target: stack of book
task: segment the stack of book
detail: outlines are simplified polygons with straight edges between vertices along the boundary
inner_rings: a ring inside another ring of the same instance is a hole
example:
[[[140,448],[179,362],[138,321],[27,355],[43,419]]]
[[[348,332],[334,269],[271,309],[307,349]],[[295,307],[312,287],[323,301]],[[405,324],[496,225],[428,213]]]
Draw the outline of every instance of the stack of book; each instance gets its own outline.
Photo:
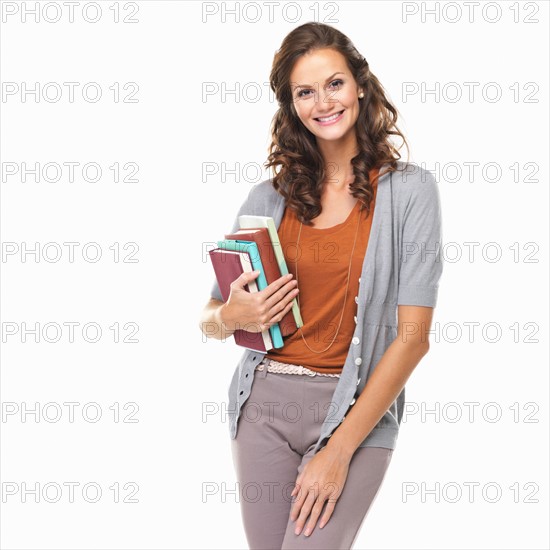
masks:
[[[224,239],[216,242],[218,247],[209,251],[219,288],[224,302],[230,297],[230,284],[244,272],[260,271],[259,276],[244,287],[249,292],[259,292],[277,279],[289,273],[273,218],[265,216],[242,215],[238,218],[239,230],[232,234],[226,234]],[[296,298],[294,298],[291,308],[280,321],[262,332],[252,332],[245,329],[247,327],[239,328],[233,333],[235,344],[256,351],[265,352],[271,349],[283,347],[283,338],[295,332],[303,323]]]

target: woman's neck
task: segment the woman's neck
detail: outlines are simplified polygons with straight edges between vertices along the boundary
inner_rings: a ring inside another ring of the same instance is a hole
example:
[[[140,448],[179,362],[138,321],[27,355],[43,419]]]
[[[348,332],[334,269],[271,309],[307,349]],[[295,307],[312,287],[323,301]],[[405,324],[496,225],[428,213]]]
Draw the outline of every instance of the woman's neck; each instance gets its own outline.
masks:
[[[330,188],[336,192],[346,190],[349,184],[353,182],[355,178],[351,161],[358,153],[357,143],[353,135],[346,141],[329,141],[323,140],[318,142],[319,149],[323,158],[325,167],[325,177],[324,186]]]

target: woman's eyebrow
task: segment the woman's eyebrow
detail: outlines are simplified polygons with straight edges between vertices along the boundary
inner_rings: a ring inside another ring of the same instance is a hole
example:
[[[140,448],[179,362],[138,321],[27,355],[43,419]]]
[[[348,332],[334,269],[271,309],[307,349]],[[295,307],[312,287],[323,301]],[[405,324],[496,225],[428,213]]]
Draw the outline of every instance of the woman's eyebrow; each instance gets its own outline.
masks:
[[[327,82],[333,78],[335,76],[339,74],[345,74],[342,72],[337,72],[333,74],[326,79],[325,82]],[[293,88],[304,87],[312,87],[312,85],[297,84],[293,86]]]

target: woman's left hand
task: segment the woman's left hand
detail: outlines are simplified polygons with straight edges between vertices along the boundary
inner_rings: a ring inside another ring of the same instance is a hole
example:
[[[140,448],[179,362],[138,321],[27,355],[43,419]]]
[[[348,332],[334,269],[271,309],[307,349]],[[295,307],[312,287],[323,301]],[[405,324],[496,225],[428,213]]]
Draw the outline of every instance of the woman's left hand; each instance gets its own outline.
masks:
[[[309,521],[304,533],[306,537],[312,533],[326,500],[328,500],[325,511],[320,521],[319,528],[323,528],[333,513],[336,503],[343,490],[348,474],[350,459],[340,453],[325,446],[306,464],[303,470],[296,479],[296,486],[290,496],[298,494],[298,498],[294,501],[289,518],[293,521],[297,520],[295,531],[296,536],[300,534],[309,516]]]

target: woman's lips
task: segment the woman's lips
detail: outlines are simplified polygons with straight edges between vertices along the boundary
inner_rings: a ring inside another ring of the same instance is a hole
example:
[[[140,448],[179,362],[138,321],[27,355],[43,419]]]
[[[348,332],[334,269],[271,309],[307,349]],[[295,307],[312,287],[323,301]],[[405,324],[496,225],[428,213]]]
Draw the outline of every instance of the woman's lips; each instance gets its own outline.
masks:
[[[344,111],[340,111],[340,113],[329,116],[329,120],[320,120],[317,118],[313,119],[320,125],[325,126],[331,125],[336,123],[343,118]],[[320,117],[324,119],[328,117]]]

